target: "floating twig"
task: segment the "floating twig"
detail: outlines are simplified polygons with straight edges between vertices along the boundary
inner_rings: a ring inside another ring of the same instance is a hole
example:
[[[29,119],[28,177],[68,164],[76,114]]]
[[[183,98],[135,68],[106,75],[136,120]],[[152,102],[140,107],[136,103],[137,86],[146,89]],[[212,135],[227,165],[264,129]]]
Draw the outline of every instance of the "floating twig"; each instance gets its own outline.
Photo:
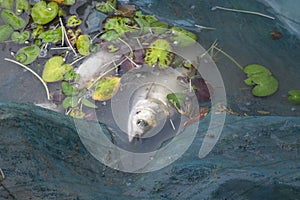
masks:
[[[50,95],[49,90],[46,83],[43,80],[38,74],[28,67],[14,60],[8,58],[4,58],[4,60],[14,63],[24,68],[30,72],[40,80],[40,81],[43,85],[46,91],[48,101],[49,99],[50,101]]]
[[[134,53],[133,55],[133,51],[131,47],[127,42],[120,38],[118,39],[122,42],[129,48],[130,52],[130,57],[133,57]]]
[[[215,29],[217,28],[204,26],[196,24],[194,26],[201,29],[208,30],[217,30]]]
[[[172,120],[173,119],[168,119],[170,120],[170,124],[171,124],[173,130],[175,131],[176,129],[174,124]]]
[[[5,178],[5,176],[3,171],[0,167],[0,173],[2,177],[2,180],[6,179]]]
[[[73,52],[76,58],[77,56],[77,54],[71,43],[68,38],[66,30],[62,22],[61,18],[59,18],[60,20],[61,26],[63,33],[63,34],[65,37],[68,44],[68,45]]]
[[[87,56],[83,56],[73,61],[70,65],[73,65],[86,57]]]
[[[212,48],[212,50],[215,49],[224,55],[230,60],[239,68],[243,71],[243,67],[232,57],[228,54],[219,48],[218,48],[216,43],[213,43],[212,46],[211,50]]]
[[[223,10],[227,11],[236,12],[250,14],[256,15],[268,18],[274,20],[275,18],[271,16],[257,12],[249,11],[245,10],[233,9],[219,6],[215,6],[210,9],[213,10],[213,11],[219,9],[219,10]]]

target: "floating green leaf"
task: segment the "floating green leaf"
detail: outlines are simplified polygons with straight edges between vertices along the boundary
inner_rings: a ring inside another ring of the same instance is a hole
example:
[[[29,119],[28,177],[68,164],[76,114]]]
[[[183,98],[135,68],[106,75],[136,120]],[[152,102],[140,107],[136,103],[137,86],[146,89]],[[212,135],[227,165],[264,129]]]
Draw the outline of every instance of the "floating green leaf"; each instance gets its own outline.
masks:
[[[42,77],[45,82],[54,82],[58,81],[63,80],[65,74],[74,68],[73,67],[73,66],[69,64],[63,64],[64,62],[63,57],[59,56],[54,56],[47,61],[44,67]]]
[[[152,43],[146,51],[144,60],[148,65],[152,66],[157,64],[159,68],[165,68],[169,67],[172,61],[173,57],[173,53],[171,53],[172,48],[171,47],[170,43],[167,40],[163,39],[157,39]]]
[[[85,113],[83,112],[82,112],[80,108],[76,107],[77,108],[72,108],[69,114],[70,116],[76,118],[81,119],[85,117]]]
[[[70,6],[76,3],[76,0],[64,0],[63,3],[65,5]]]
[[[8,39],[9,39],[13,32],[14,31],[12,27],[8,25],[1,25],[0,28],[0,42],[2,42]]]
[[[97,106],[92,102],[84,98],[81,100],[81,101],[83,105],[87,106],[85,107],[93,108],[97,108]]]
[[[0,8],[12,10],[13,9],[14,1],[15,0],[0,0]]]
[[[62,40],[62,28],[60,27],[56,29],[51,29],[43,32],[39,34],[38,39],[42,39],[42,42],[45,43],[55,43]]]
[[[180,109],[183,104],[184,104],[184,100],[186,96],[184,93],[171,93],[167,95],[167,97],[168,101],[174,105],[177,109]]]
[[[104,27],[103,27],[105,31],[112,30],[116,31],[120,36],[126,32],[127,32],[135,30],[136,25],[134,21],[130,18],[119,16],[114,16],[107,18],[104,24]]]
[[[77,98],[79,97],[69,97],[71,96],[67,97],[63,100],[62,104],[63,108],[67,109],[67,108],[71,107],[72,108],[77,107],[79,99]]]
[[[114,11],[116,8],[117,0],[105,0],[107,1],[102,1],[97,3],[96,6],[96,10],[97,10],[105,14],[107,14]]]
[[[134,18],[137,23],[141,29],[146,30],[144,31],[148,31],[151,26],[151,24],[152,24],[158,21],[158,19],[152,15],[146,15],[142,14],[142,12],[141,11],[137,11]]]
[[[112,97],[117,91],[119,87],[120,83],[120,78],[118,77],[102,77],[95,85],[95,89],[92,98],[95,100],[101,101],[105,101],[111,99]]]
[[[78,79],[79,78],[79,74],[75,73],[75,71],[73,70],[72,70],[68,71],[68,72],[64,74],[64,80],[68,81],[72,81]]]
[[[278,88],[278,82],[273,76],[267,75],[269,76],[265,75],[261,76],[262,75],[254,75],[245,80],[246,83],[247,81],[249,86],[250,85],[249,83],[251,80],[251,85],[255,87],[252,89],[252,93],[253,95],[261,97],[268,96],[276,92]]]
[[[2,9],[1,16],[3,21],[7,24],[11,26],[14,30],[18,30],[24,28],[26,25],[27,24],[25,20],[20,17],[19,17],[14,13],[10,10],[8,10],[4,9],[3,11]]]
[[[164,33],[167,29],[168,28],[168,24],[164,22],[158,21],[156,22],[155,22],[151,24],[151,28],[152,32],[157,33],[155,34],[160,34]]]
[[[40,53],[40,49],[39,47],[35,45],[30,45],[32,46],[27,46],[22,48],[17,51],[16,56],[16,60],[25,65],[30,64],[35,61]]]
[[[179,45],[185,47],[185,46],[189,46],[195,44],[196,40],[197,40],[197,36],[193,33],[184,29],[177,27],[172,27],[171,29],[173,36],[171,38],[175,43],[175,40],[178,44]]]
[[[113,30],[109,30],[107,31],[100,36],[100,38],[104,40],[109,41],[117,40],[119,38],[119,34],[115,31]]]
[[[77,40],[76,43],[76,47],[78,51],[81,55],[85,56],[89,55],[90,51],[90,47],[91,43],[90,39],[88,35],[80,35]]]
[[[28,0],[16,0],[16,14],[19,15],[23,13],[23,12],[27,12],[30,8],[30,6]]]
[[[40,34],[44,31],[44,27],[42,25],[38,25],[35,29],[34,28],[31,34],[32,38],[37,39]]]
[[[50,22],[57,16],[59,8],[57,3],[55,2],[51,2],[47,4],[45,1],[40,1],[33,6],[31,11],[31,15],[34,22],[35,23],[43,25],[48,23]]]
[[[75,15],[71,15],[68,19],[67,22],[67,26],[70,27],[74,28],[75,27],[79,26],[82,22],[82,20]]]
[[[13,32],[11,36],[11,39],[15,42],[19,44],[24,44],[26,40],[27,41],[30,37],[30,33],[29,31],[25,31],[21,33],[17,32]]]
[[[291,90],[287,93],[291,96],[288,97],[288,100],[296,104],[300,104],[300,90]]]
[[[252,64],[247,66],[242,70],[249,76],[260,74],[272,75],[272,74],[268,69],[261,65],[256,64]]]
[[[254,86],[252,93],[253,95],[261,97],[268,96],[276,92],[278,88],[278,82],[277,80],[268,69],[263,66],[256,64],[252,64],[250,65],[249,65],[244,68],[244,72],[248,75],[248,78],[244,81],[247,85],[252,86]]]
[[[73,95],[78,94],[78,90],[69,83],[64,81],[63,81],[61,85],[62,91],[65,95],[69,96]]]

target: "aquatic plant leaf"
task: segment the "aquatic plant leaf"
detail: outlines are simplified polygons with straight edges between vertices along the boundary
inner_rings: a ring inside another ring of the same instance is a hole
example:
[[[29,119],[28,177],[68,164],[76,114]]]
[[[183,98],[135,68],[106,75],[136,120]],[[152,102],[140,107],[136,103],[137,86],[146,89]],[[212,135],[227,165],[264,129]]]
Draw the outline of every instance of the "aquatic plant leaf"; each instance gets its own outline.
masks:
[[[300,90],[291,90],[287,93],[290,95],[288,98],[289,101],[294,103],[296,104],[300,104]]]
[[[165,68],[169,67],[173,59],[173,53],[171,53],[172,48],[171,47],[170,43],[166,40],[162,39],[157,39],[152,43],[146,51],[144,60],[146,64],[152,66],[157,64],[159,68]]]
[[[81,55],[85,56],[89,55],[90,51],[89,49],[90,49],[91,42],[89,36],[87,35],[80,35],[77,40],[76,43],[76,47],[78,51]]]
[[[68,72],[64,74],[64,80],[69,81],[73,81],[74,79],[74,81],[78,79],[79,78],[79,74],[78,74],[73,70],[72,70],[68,71]]]
[[[85,113],[83,112],[82,112],[80,108],[76,107],[77,108],[72,108],[69,114],[70,116],[76,118],[81,119],[85,117]]]
[[[25,12],[29,11],[30,7],[28,0],[16,0],[16,14],[19,15],[23,13],[24,12]]]
[[[114,16],[107,18],[105,21],[103,28],[105,31],[112,30],[116,31],[119,35],[121,35],[125,33],[130,31],[134,31],[136,26],[135,21],[130,18],[119,16]]]
[[[141,11],[137,11],[134,18],[137,23],[141,29],[142,29],[146,31],[148,31],[152,23],[157,22],[158,20],[157,18],[152,15],[144,15]]]
[[[78,94],[78,90],[69,83],[64,81],[61,83],[62,92],[66,95],[69,96],[73,95]]]
[[[81,100],[81,101],[83,105],[87,106],[85,107],[94,108],[98,108],[97,105],[96,105],[92,102],[84,98]]]
[[[76,0],[64,0],[63,3],[65,5],[70,6],[76,3]]]
[[[115,31],[113,30],[109,30],[107,31],[100,36],[100,38],[104,40],[109,41],[117,40],[119,38],[119,34]]]
[[[70,107],[73,108],[78,106],[78,101],[79,101],[78,97],[73,96],[75,97],[68,96],[70,97],[66,97],[63,101],[62,104],[63,108],[67,109],[68,108]]]
[[[75,15],[71,15],[68,19],[67,22],[67,26],[70,27],[74,28],[75,27],[79,26],[82,22],[82,20]]]
[[[40,34],[44,31],[44,27],[41,25],[39,25],[34,29],[33,30],[31,33],[32,38],[37,39]]]
[[[192,45],[196,43],[197,38],[196,34],[193,33],[184,29],[177,27],[172,27],[171,29],[173,36],[171,38],[172,41],[177,42],[179,46],[183,46],[183,47]]]
[[[0,0],[0,8],[12,10],[13,9],[14,1],[15,0]]]
[[[16,56],[16,60],[26,65],[29,64],[30,64],[35,61],[40,53],[40,49],[39,47],[35,45],[30,45],[32,46],[27,46],[22,48],[17,51]]]
[[[117,0],[105,0],[107,1],[98,2],[96,5],[96,10],[97,10],[105,14],[107,14],[114,11],[116,8]]]
[[[13,32],[11,36],[11,39],[15,42],[19,44],[24,44],[30,37],[30,33],[29,31],[25,31],[21,33],[17,32]]]
[[[2,20],[7,24],[11,26],[14,30],[18,30],[23,28],[25,27],[27,23],[26,22],[24,19],[18,16],[13,12],[10,10],[4,9],[3,11],[2,9],[1,16]]]
[[[117,91],[119,87],[120,83],[120,78],[118,77],[102,77],[95,85],[95,89],[92,98],[95,100],[101,101],[105,101],[111,99],[112,97]]]
[[[0,42],[7,41],[5,40],[9,39],[13,32],[14,31],[12,27],[8,25],[1,25],[0,28]]]
[[[55,2],[49,2],[48,5],[45,1],[41,1],[33,5],[31,12],[31,15],[34,22],[35,23],[43,25],[48,23],[50,22],[57,16],[59,8],[57,3]]]
[[[168,24],[164,22],[160,21],[156,21],[158,22],[155,22],[150,25],[151,27],[152,32],[153,32],[157,34],[161,34],[165,32],[166,32],[166,31],[168,28]]]
[[[186,95],[182,93],[171,93],[167,95],[167,97],[168,101],[174,105],[177,109],[181,109],[180,108],[184,103],[183,99],[184,100],[186,96]]]
[[[242,70],[249,76],[258,74],[262,74],[271,75],[273,74],[265,67],[261,65],[256,64],[252,64],[247,66]]]
[[[65,74],[74,68],[73,67],[73,66],[69,64],[64,64],[63,66],[64,60],[63,62],[63,57],[59,56],[54,56],[47,61],[44,67],[43,74],[42,72],[42,77],[45,82],[54,82],[58,81],[63,80]]]
[[[277,79],[270,75],[262,74],[264,75],[258,74],[250,76],[247,80],[246,78],[245,82],[248,82],[248,86],[251,80],[251,85],[255,86],[254,87],[252,90],[252,94],[255,96],[261,97],[268,96],[276,92],[278,88],[278,83]]]
[[[62,28],[60,27],[56,29],[51,29],[43,32],[39,34],[38,39],[41,39],[43,43],[55,43],[62,40]]]

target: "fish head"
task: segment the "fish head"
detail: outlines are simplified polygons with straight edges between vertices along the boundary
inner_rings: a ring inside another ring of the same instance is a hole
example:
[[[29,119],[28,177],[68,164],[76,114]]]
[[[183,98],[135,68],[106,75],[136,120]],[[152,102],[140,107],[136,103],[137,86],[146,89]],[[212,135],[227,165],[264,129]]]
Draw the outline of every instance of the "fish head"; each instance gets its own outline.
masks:
[[[136,136],[140,138],[146,134],[148,135],[146,136],[153,136],[157,131],[157,129],[163,121],[162,119],[161,119],[164,113],[163,112],[159,103],[152,102],[151,100],[149,101],[146,100],[139,103],[138,102],[139,105],[134,106],[129,115],[128,124],[128,138],[130,143]]]

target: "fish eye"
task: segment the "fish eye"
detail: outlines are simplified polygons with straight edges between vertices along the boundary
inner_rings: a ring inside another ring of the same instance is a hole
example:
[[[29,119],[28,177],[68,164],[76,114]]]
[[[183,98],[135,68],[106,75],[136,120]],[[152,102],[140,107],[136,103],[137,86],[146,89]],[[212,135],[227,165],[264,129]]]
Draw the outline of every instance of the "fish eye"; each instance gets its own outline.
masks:
[[[142,119],[138,119],[136,123],[136,124],[139,128],[143,129],[148,126],[148,125],[147,121],[146,121]]]

